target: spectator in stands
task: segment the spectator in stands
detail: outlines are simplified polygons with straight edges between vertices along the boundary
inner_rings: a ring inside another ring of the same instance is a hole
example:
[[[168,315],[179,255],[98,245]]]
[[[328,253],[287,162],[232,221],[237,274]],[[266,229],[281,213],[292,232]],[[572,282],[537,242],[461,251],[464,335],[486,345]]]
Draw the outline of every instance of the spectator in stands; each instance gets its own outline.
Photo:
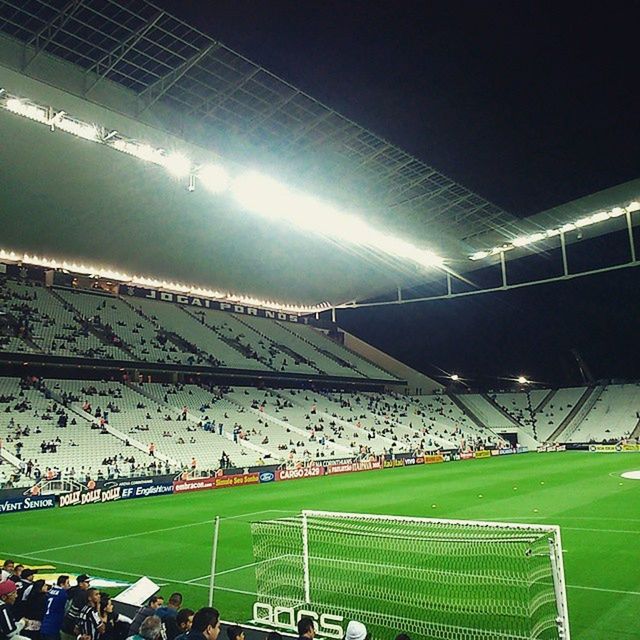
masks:
[[[12,580],[17,583],[18,583],[21,577],[22,573],[25,568],[23,564],[18,564],[16,565],[15,565],[13,573],[8,579]]]
[[[99,609],[100,618],[104,626],[104,630],[100,637],[100,640],[117,640],[118,636],[117,623],[118,625],[118,614],[115,613],[113,603],[108,593],[101,593]]]
[[[167,635],[167,640],[186,640],[191,629],[194,615],[194,611],[187,608],[183,608],[178,612],[175,620],[178,631],[178,635],[173,637],[169,635],[172,628],[168,626],[166,629]]]
[[[13,607],[18,596],[18,592],[16,588],[16,583],[11,580],[4,580],[0,585],[0,638],[11,638],[11,640],[29,640],[26,636],[20,635],[25,624],[24,620],[20,619],[16,620]]]
[[[3,564],[1,575],[1,579],[0,581],[4,581],[10,578],[14,573],[15,566],[15,562],[10,559],[6,559]]]
[[[176,621],[176,617],[182,604],[183,598],[182,593],[176,592],[170,595],[167,605],[158,608],[155,615],[159,617],[163,623],[165,630],[165,634],[168,639],[171,634],[171,639],[180,633],[177,627]]]
[[[60,632],[61,640],[76,640],[77,635],[76,628],[80,621],[80,617],[82,610],[87,603],[88,591],[90,584],[90,578],[87,574],[82,574],[77,577],[77,584],[68,590],[68,598],[71,603],[67,610],[63,620]]]
[[[129,636],[133,636],[139,633],[142,622],[148,617],[155,616],[157,611],[164,603],[164,598],[159,595],[155,595],[150,598],[148,605],[141,607],[136,614],[129,628]]]
[[[28,568],[22,571],[20,576],[16,582],[16,587],[18,591],[18,597],[15,604],[13,613],[16,618],[20,618],[24,617],[24,611],[27,599],[31,593],[33,586],[36,570]]]
[[[297,624],[297,628],[298,632],[299,640],[313,640],[316,634],[314,622],[313,618],[306,616],[300,618]]]
[[[345,640],[367,640],[368,637],[367,630],[364,624],[354,620],[348,623],[345,635]]]
[[[0,638],[15,640],[30,640],[20,634],[24,626],[24,621],[15,619],[12,608],[18,595],[15,582],[8,580],[0,582]]]
[[[94,588],[87,589],[87,603],[80,613],[78,627],[79,636],[77,640],[97,640],[105,630],[105,625],[100,616],[99,606],[101,599],[100,591]]]
[[[227,632],[228,640],[245,640],[245,635],[244,631],[241,626],[236,625],[232,625],[227,628]]]
[[[35,640],[40,640],[40,633],[42,621],[47,607],[48,591],[48,587],[44,579],[40,579],[33,582],[25,599],[22,611],[25,619],[25,627],[23,631],[24,635]]]
[[[145,618],[140,625],[138,633],[132,636],[129,636],[129,640],[159,640],[162,636],[162,623],[158,617],[154,615],[152,615]]]
[[[217,609],[209,607],[203,607],[194,616],[191,630],[188,635],[189,640],[217,640],[220,632],[220,617]]]
[[[48,594],[48,599],[46,611],[42,621],[40,632],[41,636],[41,640],[60,640],[60,632],[68,599],[68,592],[70,584],[68,575],[60,575],[56,581],[56,585],[52,587]]]

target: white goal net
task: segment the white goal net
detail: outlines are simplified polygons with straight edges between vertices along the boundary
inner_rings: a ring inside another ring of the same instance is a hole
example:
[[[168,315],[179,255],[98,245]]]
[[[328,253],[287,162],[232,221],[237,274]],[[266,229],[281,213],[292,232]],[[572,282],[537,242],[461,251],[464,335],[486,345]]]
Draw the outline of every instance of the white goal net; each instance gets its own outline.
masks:
[[[391,640],[400,632],[408,633],[414,640],[491,640],[504,639],[541,640],[569,640],[569,632],[560,533],[557,526],[464,521],[312,511],[304,511],[300,516],[252,523],[257,600],[275,609],[313,612],[318,621],[326,614],[331,619],[357,620],[366,624],[374,640]]]

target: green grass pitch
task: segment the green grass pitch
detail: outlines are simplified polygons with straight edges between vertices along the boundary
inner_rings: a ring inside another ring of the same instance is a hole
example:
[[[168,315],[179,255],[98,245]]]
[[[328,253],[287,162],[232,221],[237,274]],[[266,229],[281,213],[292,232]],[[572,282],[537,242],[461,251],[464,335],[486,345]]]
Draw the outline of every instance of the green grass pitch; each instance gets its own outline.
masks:
[[[56,573],[75,572],[86,568],[91,575],[132,580],[141,575],[153,576],[162,586],[164,595],[177,588],[185,594],[185,604],[195,609],[206,604],[213,516],[222,517],[217,568],[219,585],[228,589],[251,590],[252,576],[252,553],[248,531],[250,520],[274,518],[298,512],[304,508],[431,517],[559,524],[562,532],[572,638],[576,640],[632,640],[640,636],[640,482],[619,477],[622,472],[640,468],[640,454],[597,454],[569,452],[525,455],[370,472],[70,508],[6,515],[1,517],[0,555],[33,564],[53,564]],[[216,602],[224,619],[246,621],[250,616],[252,598],[232,591],[216,592]]]

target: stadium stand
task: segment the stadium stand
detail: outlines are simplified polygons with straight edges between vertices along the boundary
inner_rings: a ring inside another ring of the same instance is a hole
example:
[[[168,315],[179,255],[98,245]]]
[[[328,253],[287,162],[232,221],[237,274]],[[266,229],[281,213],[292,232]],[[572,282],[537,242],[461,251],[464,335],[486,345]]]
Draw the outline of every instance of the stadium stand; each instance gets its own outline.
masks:
[[[603,388],[594,400],[593,404],[585,416],[572,433],[565,433],[565,439],[569,442],[598,442],[604,439],[617,441],[631,437],[639,419],[638,411],[640,407],[640,384],[609,385]]]
[[[533,437],[537,439],[537,428],[535,416],[535,411],[536,401],[542,401],[537,397],[541,394],[544,398],[544,392],[537,392],[507,392],[490,394],[488,397],[495,402],[500,409],[510,416],[513,421]]]
[[[29,338],[38,350],[49,354],[84,358],[88,357],[107,359],[124,359],[127,355],[117,346],[111,344],[103,337],[69,305],[65,304],[63,300],[51,289],[29,282],[20,283],[12,280],[6,280],[2,283],[3,297],[6,313],[11,313],[15,320],[19,334]]]
[[[284,328],[308,343],[314,348],[316,352],[324,355],[333,361],[343,369],[351,369],[355,374],[373,378],[384,378],[390,380],[395,380],[395,377],[369,362],[360,357],[356,354],[347,350],[325,336],[311,327],[304,325],[298,325],[292,324],[285,327],[283,323],[278,323]]]
[[[22,460],[27,476],[37,481],[41,478],[60,476],[71,478],[83,478],[96,475],[107,477],[123,476],[147,470],[143,454],[101,427],[92,414],[76,410],[72,390],[84,383],[65,381],[64,389],[59,381],[51,381],[47,387],[41,382],[8,377],[0,379],[0,435],[6,446]]]
[[[106,334],[115,336],[121,344],[121,348],[129,353],[133,359],[152,362],[188,365],[193,364],[206,364],[202,357],[180,351],[166,336],[141,314],[137,313],[122,300],[114,296],[103,294],[89,294],[71,290],[56,289],[58,295],[96,327],[100,328]]]
[[[120,297],[100,291],[82,291],[59,287],[44,287],[28,281],[20,282],[3,278],[0,282],[0,312],[4,320],[4,334],[0,338],[3,351],[18,353],[36,352],[59,356],[155,363],[182,366],[203,366],[256,372],[260,371],[305,376],[329,376],[398,381],[396,377],[327,337],[321,332],[308,326],[206,309],[189,308],[164,302]]]

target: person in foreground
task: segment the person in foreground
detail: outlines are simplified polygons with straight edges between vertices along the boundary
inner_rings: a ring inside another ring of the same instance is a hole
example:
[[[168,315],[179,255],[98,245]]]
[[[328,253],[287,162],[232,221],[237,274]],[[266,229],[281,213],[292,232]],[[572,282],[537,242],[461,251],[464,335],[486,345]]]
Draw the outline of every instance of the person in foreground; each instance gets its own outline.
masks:
[[[204,607],[197,611],[193,618],[191,629],[188,636],[189,640],[217,640],[220,632],[220,616],[217,609],[210,607]]]
[[[345,635],[345,640],[368,640],[369,638],[366,627],[363,623],[353,620],[348,623],[347,628]]]

